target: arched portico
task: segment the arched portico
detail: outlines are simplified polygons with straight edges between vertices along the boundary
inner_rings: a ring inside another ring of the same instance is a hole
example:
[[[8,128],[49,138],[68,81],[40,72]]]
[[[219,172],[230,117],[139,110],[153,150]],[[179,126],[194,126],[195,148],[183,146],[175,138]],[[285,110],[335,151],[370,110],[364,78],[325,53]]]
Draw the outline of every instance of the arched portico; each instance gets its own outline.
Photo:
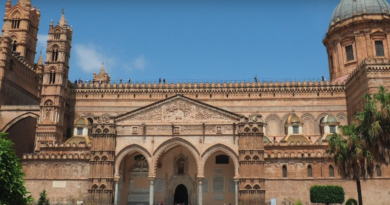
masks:
[[[202,169],[200,173],[200,176],[203,176],[204,172],[204,167],[207,160],[211,155],[219,151],[224,153],[230,157],[233,162],[234,166],[234,171],[235,175],[234,178],[238,178],[239,176],[239,171],[238,173],[239,166],[238,157],[233,150],[226,146],[221,144],[217,144],[208,148],[202,155]]]
[[[152,159],[150,153],[144,148],[138,145],[132,144],[134,145],[130,145],[124,148],[117,154],[115,162],[115,172],[114,176],[117,177],[119,177],[119,168],[122,161],[125,156],[130,155],[136,152],[137,152],[143,155],[147,161],[150,168],[152,164]],[[149,175],[151,175],[151,169],[149,169]]]
[[[162,154],[167,152],[171,149],[177,146],[182,146],[189,150],[193,156],[196,162],[197,169],[197,173],[199,174],[201,169],[200,156],[199,151],[189,142],[188,141],[181,138],[176,138],[168,140],[160,145],[155,151],[153,155],[153,173],[151,173],[152,177],[156,175],[157,167],[157,163]]]

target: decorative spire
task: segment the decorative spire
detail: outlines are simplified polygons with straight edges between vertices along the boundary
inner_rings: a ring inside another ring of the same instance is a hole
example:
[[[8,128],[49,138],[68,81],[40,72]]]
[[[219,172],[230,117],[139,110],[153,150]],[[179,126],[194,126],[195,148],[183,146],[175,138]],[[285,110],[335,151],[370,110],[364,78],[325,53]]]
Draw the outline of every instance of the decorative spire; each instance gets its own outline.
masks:
[[[102,62],[102,65],[100,70],[100,74],[104,74],[105,72],[104,66],[104,62]]]
[[[7,0],[6,5],[6,11],[10,9],[12,6],[11,1],[9,0]]]
[[[42,54],[42,52],[40,52],[40,54],[37,64],[39,66],[43,65]]]
[[[62,8],[62,14],[61,18],[59,22],[59,25],[62,26],[66,24],[65,21],[64,12],[64,8]]]

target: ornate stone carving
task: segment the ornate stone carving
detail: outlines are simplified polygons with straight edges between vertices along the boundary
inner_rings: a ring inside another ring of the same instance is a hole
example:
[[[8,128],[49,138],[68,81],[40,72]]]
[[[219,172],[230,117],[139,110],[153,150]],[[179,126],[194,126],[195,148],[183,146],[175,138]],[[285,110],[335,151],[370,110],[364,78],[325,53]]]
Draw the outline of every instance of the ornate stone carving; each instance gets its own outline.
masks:
[[[178,95],[177,97],[145,108],[119,117],[117,118],[117,122],[124,121],[124,120],[132,122],[168,122],[172,123],[183,122],[230,122],[238,120],[238,116],[218,109],[211,106],[204,105],[193,100],[184,98]]]

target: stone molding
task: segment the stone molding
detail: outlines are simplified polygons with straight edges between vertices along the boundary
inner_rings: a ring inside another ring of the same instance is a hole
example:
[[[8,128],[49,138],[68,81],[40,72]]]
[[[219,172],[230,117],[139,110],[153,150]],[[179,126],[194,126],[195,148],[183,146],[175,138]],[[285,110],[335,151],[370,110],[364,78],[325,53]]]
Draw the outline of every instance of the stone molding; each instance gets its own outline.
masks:
[[[228,155],[233,162],[234,166],[234,171],[235,175],[234,178],[238,178],[239,176],[239,167],[238,156],[234,153],[235,152],[226,146],[221,144],[217,144],[210,147],[202,154],[202,168],[204,168],[208,158],[213,154],[219,151],[220,151]],[[204,177],[204,169],[202,169],[198,176],[200,177]]]
[[[130,145],[122,149],[116,156],[114,169],[115,169],[114,177],[118,177],[119,175],[119,168],[121,163],[125,156],[131,155],[132,154],[136,152],[138,152],[144,156],[148,163],[149,169],[149,174],[150,176],[154,176],[151,170],[152,170],[153,165],[152,163],[153,161],[151,156],[149,152],[144,148],[138,145],[132,144],[134,145]]]
[[[148,170],[152,170],[151,172],[151,176],[156,176],[157,168],[157,164],[159,159],[162,154],[179,145],[184,147],[190,151],[194,158],[196,162],[197,168],[197,173],[201,173],[201,170],[203,170],[203,167],[200,167],[202,163],[199,163],[200,159],[200,155],[197,149],[189,142],[183,139],[179,138],[173,138],[163,143],[157,148],[153,154],[154,161],[153,162],[153,166]]]

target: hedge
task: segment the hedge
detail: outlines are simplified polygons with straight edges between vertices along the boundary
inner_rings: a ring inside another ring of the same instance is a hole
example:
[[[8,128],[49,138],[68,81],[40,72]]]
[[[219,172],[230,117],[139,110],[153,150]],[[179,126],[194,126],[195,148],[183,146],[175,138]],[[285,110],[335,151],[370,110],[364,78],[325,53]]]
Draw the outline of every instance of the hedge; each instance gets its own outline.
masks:
[[[345,198],[345,193],[342,187],[341,186],[325,185],[327,186],[315,185],[310,188],[310,197],[311,203],[326,203],[324,204],[338,203],[342,204],[344,202]]]

